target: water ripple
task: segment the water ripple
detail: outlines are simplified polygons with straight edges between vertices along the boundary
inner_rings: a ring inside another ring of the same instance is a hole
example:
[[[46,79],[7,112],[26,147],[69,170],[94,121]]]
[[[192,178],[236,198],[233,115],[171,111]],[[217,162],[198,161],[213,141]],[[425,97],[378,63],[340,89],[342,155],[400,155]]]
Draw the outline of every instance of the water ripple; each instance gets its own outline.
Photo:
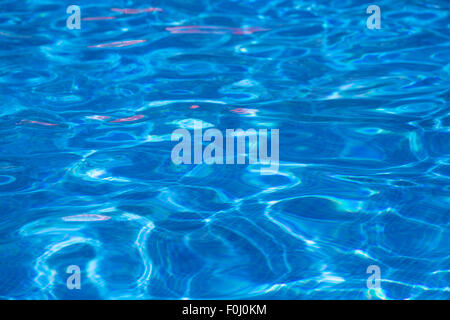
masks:
[[[382,29],[366,29],[366,3],[354,0],[314,3],[310,1],[167,1],[115,3],[78,1],[82,9],[81,29],[67,30],[64,2],[35,1],[24,4],[10,0],[0,1],[0,95],[4,106],[0,112],[0,298],[8,299],[227,299],[242,298],[307,299],[449,299],[450,200],[450,63],[447,1],[381,1]],[[242,128],[280,129],[280,163],[277,175],[261,176],[260,165],[173,165],[171,133],[178,128],[193,130],[195,122],[222,130]],[[82,290],[67,290],[67,266],[80,266]],[[378,264],[382,276],[380,289],[368,289],[366,268]]]

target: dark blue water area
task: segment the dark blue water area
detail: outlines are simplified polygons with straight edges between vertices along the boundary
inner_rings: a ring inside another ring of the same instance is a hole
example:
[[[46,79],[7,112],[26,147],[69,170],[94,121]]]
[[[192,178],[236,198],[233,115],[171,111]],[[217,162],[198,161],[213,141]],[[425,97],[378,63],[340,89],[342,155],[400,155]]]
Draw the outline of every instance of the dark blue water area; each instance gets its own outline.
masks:
[[[0,299],[450,299],[450,106],[450,62],[449,1],[408,0],[367,2],[358,0],[321,1],[179,0],[130,1],[0,0]],[[176,143],[170,137],[177,128],[191,130],[199,121],[204,128],[231,129],[279,129],[279,169],[272,175],[262,175],[261,164],[174,164],[170,155]],[[73,3],[81,8],[81,29],[68,29],[66,8]],[[381,8],[381,29],[368,29],[366,8],[373,3]],[[68,266],[80,268],[80,289],[68,289]],[[380,287],[368,287],[369,265],[380,269]]]

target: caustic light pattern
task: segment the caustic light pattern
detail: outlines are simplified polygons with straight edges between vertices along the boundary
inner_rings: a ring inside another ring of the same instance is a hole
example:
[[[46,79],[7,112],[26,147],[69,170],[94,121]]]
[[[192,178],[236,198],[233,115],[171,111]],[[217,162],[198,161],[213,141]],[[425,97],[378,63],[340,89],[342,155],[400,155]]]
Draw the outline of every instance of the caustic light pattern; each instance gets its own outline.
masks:
[[[450,261],[450,154],[449,75],[450,69],[449,2],[411,0],[364,2],[353,0],[326,1],[214,0],[94,1],[25,1],[0,0],[0,299],[10,299],[449,299]],[[259,163],[212,165],[205,163],[176,164],[171,161],[172,133],[180,128],[193,134],[194,123],[223,132],[229,129],[279,130],[279,160],[275,174],[261,176]],[[68,6],[79,6],[79,21],[67,19],[78,11]]]

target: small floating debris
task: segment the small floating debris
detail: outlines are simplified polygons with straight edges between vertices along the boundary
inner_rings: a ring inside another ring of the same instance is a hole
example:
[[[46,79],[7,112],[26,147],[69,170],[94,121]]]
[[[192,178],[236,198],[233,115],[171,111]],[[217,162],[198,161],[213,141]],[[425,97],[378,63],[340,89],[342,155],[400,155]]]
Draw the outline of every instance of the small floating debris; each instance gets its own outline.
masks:
[[[24,119],[19,122],[19,125],[23,123],[38,124],[38,125],[47,126],[58,126],[58,124],[45,122],[38,121],[32,120]]]
[[[117,120],[109,121],[112,123],[126,122],[135,121],[141,119],[145,117],[144,115],[135,115],[137,116],[132,116],[132,117],[116,119]]]
[[[84,21],[88,21],[105,20],[111,20],[117,18],[113,16],[100,16],[98,17],[86,17],[81,19]]]
[[[237,114],[250,115],[254,116],[257,114],[255,113],[259,111],[260,110],[254,109],[241,108],[237,108],[230,111]]]
[[[138,39],[140,40],[134,40],[122,41],[107,43],[90,46],[87,47],[90,48],[102,48],[119,47],[123,47],[132,45],[145,42],[147,41],[143,39]]]

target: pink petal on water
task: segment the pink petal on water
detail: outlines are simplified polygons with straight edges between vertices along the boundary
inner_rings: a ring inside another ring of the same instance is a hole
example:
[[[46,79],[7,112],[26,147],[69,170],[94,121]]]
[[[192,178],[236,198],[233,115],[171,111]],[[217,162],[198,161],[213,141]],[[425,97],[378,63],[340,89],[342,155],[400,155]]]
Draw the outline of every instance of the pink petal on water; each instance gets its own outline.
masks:
[[[162,12],[163,10],[164,9],[151,7],[151,8],[132,9],[128,8],[120,9],[122,8],[111,8],[111,11],[126,14],[137,14],[147,12]]]
[[[100,221],[105,221],[111,219],[111,217],[103,215],[93,214],[81,214],[79,215],[68,216],[61,218],[65,221],[78,222]]]
[[[48,126],[58,126],[58,124],[51,123],[38,121],[24,119],[22,120],[21,120],[19,124],[24,123],[39,124],[39,125]]]
[[[197,105],[193,105],[189,108],[192,109],[194,109],[201,108]]]
[[[241,108],[237,108],[230,111],[237,114],[249,114],[254,115],[260,110],[254,109]]]
[[[111,20],[116,18],[113,16],[101,16],[99,17],[88,17],[82,18],[82,20],[87,21],[104,20]]]
[[[121,47],[133,45],[138,43],[142,43],[146,41],[147,40],[129,40],[127,41],[121,41],[109,43],[100,44],[91,46],[88,46],[88,48],[102,48],[117,47]]]
[[[123,122],[135,121],[141,119],[145,117],[144,115],[137,115],[135,116],[129,117],[127,118],[123,118],[117,119],[113,121],[110,122],[114,123]]]

